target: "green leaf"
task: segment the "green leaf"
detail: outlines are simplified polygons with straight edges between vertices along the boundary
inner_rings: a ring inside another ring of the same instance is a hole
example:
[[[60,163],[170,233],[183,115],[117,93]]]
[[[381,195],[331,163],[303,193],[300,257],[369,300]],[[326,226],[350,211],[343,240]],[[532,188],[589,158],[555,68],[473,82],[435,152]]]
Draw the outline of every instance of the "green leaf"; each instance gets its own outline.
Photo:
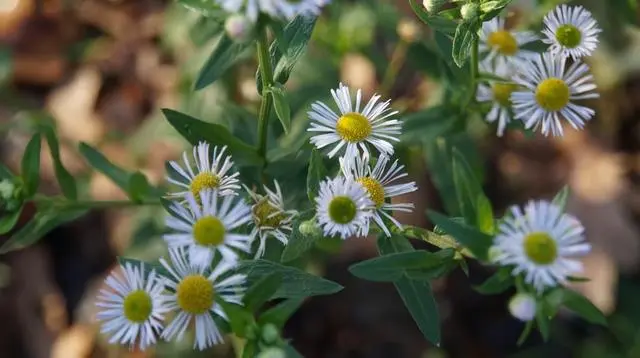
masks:
[[[221,125],[202,121],[185,114],[169,109],[161,109],[167,120],[179,133],[193,145],[197,145],[201,141],[205,141],[215,145],[228,147],[235,161],[239,165],[260,166],[263,160],[258,156],[255,148],[238,139],[231,134],[228,129]]]
[[[514,284],[514,280],[511,274],[511,268],[500,268],[500,269],[480,285],[473,288],[480,293],[487,295],[499,294],[505,291],[510,288]]]
[[[319,151],[315,147],[311,153],[309,167],[308,166],[307,185],[307,193],[310,201],[313,202],[318,193],[321,181],[325,179],[327,175],[327,170],[323,162],[323,158]]]
[[[286,355],[286,358],[304,358],[296,349],[289,344],[286,344],[284,347],[284,351]]]
[[[254,312],[258,310],[264,303],[268,301],[271,296],[276,293],[280,284],[282,278],[279,274],[274,272],[261,278],[251,286],[249,288],[244,295],[243,300],[244,305],[249,311]]]
[[[404,276],[407,270],[432,270],[440,266],[453,259],[453,250],[447,250],[448,256],[440,255],[426,251],[410,251],[390,254],[359,262],[349,267],[349,271],[357,277],[371,281],[382,282],[393,282],[398,280]]]
[[[439,346],[440,339],[439,316],[434,296],[429,282],[425,281],[416,281],[412,280],[407,277],[403,277],[394,282],[395,287],[408,310],[426,339]],[[377,242],[379,251],[381,255],[389,255],[395,253],[413,251],[413,248],[406,238],[399,235],[394,235],[388,239],[385,235],[380,235]]]
[[[245,343],[242,353],[242,358],[254,358],[256,357],[259,350],[258,343],[257,341],[249,340]]]
[[[545,342],[548,341],[550,334],[550,319],[544,314],[544,310],[540,309],[539,308],[536,312],[536,321],[540,332]]]
[[[561,211],[565,211],[567,202],[570,192],[569,186],[565,185],[555,196],[553,199],[552,204],[556,205]]]
[[[29,197],[36,193],[39,185],[40,177],[40,164],[41,142],[41,136],[39,132],[33,135],[26,147],[23,155],[21,169],[24,186],[24,192],[27,197]]]
[[[11,172],[11,170],[1,163],[0,164],[0,180],[7,179],[12,179],[16,176]]]
[[[252,42],[236,42],[229,38],[225,32],[222,36],[205,64],[200,71],[195,83],[195,90],[200,90],[212,84],[218,79],[236,62],[241,58],[241,53],[245,51],[248,47],[252,45]]]
[[[276,292],[269,298],[299,298],[311,296],[332,294],[342,290],[342,286],[336,283],[295,268],[260,259],[260,260],[242,261],[236,271],[246,275],[250,286],[265,276],[275,273],[282,277],[281,285]]]
[[[312,34],[317,18],[316,16],[297,16],[297,17],[284,27],[283,33],[286,49],[278,61],[275,67],[274,76],[275,81],[283,84],[287,82],[291,72],[304,53]],[[276,42],[275,47],[279,46]]]
[[[429,211],[428,215],[430,219],[444,231],[455,238],[459,242],[470,250],[475,257],[481,260],[487,260],[488,251],[492,244],[492,237],[481,232],[467,225],[455,221],[437,212]]]
[[[492,206],[490,202],[484,193],[480,192],[477,197],[476,202],[476,211],[477,227],[484,233],[489,235],[493,235],[496,229],[495,226],[495,221]]]
[[[285,132],[288,133],[291,127],[290,108],[286,98],[286,94],[281,86],[274,86],[268,89],[272,97],[274,102],[274,106],[276,114]]]
[[[561,288],[562,292],[562,302],[566,308],[572,311],[591,323],[607,326],[607,320],[603,313],[585,297],[575,291],[569,289]]]
[[[283,251],[281,257],[281,262],[286,263],[294,260],[298,258],[303,254],[312,248],[313,248],[316,241],[322,238],[322,234],[306,236],[300,232],[299,226],[305,221],[310,220],[313,215],[312,211],[307,215],[301,215],[293,221],[292,227],[292,231],[288,240],[288,242]]]
[[[467,225],[475,225],[481,220],[476,216],[479,211],[478,204],[478,199],[486,201],[483,205],[488,205],[490,220],[494,220],[491,206],[483,192],[482,187],[475,175],[471,167],[459,150],[454,147],[452,151],[453,159],[453,177],[458,204]]]
[[[477,34],[478,26],[476,21],[469,22],[461,22],[456,29],[454,37],[452,54],[454,62],[458,67],[462,67],[471,54],[473,44],[478,38]]]
[[[428,142],[448,133],[455,125],[454,115],[451,114],[452,110],[444,105],[438,105],[424,110],[409,114],[404,117],[402,142],[413,141]]]
[[[480,5],[480,10],[482,14],[480,18],[483,22],[487,22],[500,14],[500,12],[513,0],[497,0],[493,1],[489,1],[485,2]]]
[[[532,320],[527,322],[517,342],[517,345],[520,346],[525,342],[531,332],[534,325],[534,321]]]
[[[129,181],[131,174],[125,170],[111,163],[104,155],[94,148],[85,143],[80,143],[79,148],[80,153],[92,167],[105,175],[124,191],[128,193]]]
[[[279,328],[283,328],[288,319],[293,315],[304,302],[305,298],[291,298],[285,300],[270,308],[261,314],[258,320],[259,324],[263,325],[266,323],[271,323],[275,325]]]
[[[22,206],[17,210],[9,213],[5,213],[0,219],[0,235],[3,235],[11,231],[15,226],[19,219],[22,212],[23,207]]]
[[[0,254],[2,254],[27,247],[35,243],[52,230],[63,224],[74,220],[80,217],[86,213],[86,209],[80,210],[73,210],[50,212],[37,212],[33,219],[24,226],[0,247]]]
[[[141,172],[136,172],[131,174],[128,181],[127,192],[130,198],[131,198],[135,201],[141,201],[152,193],[153,187],[149,183],[147,179]]]
[[[74,177],[67,171],[62,162],[60,156],[60,152],[58,139],[54,129],[50,126],[43,126],[42,129],[48,144],[53,162],[56,178],[65,197],[71,200],[77,200],[77,186]]]

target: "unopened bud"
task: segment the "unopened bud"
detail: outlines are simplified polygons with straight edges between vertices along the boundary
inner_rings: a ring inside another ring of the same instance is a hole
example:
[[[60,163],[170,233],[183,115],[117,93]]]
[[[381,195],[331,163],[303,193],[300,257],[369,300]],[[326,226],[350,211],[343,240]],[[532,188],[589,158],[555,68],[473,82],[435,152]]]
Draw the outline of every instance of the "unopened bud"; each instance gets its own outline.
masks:
[[[441,8],[447,1],[448,0],[423,0],[423,6],[428,13],[430,14],[434,14],[438,12]]]
[[[13,199],[14,195],[15,188],[15,184],[10,180],[9,179],[5,179],[1,181],[0,182],[0,197],[2,200],[6,200]]]
[[[299,231],[306,237],[315,237],[320,236],[322,235],[322,231],[318,225],[315,219],[311,219],[303,222],[299,225]]]
[[[400,38],[404,41],[409,43],[413,42],[417,40],[420,34],[421,29],[419,24],[415,21],[411,19],[401,19],[397,26],[397,32]]]
[[[511,315],[519,320],[526,322],[530,321],[534,319],[536,315],[537,304],[535,299],[532,295],[524,293],[519,293],[512,297],[508,304],[508,308]]]
[[[262,341],[268,344],[271,344],[276,343],[280,336],[280,333],[278,329],[274,324],[268,323],[269,324],[265,324],[262,328],[261,337]]]
[[[251,33],[253,29],[253,24],[249,18],[241,14],[233,14],[227,18],[224,27],[226,32],[231,39],[238,42],[243,42],[247,41],[250,37]]]
[[[462,18],[465,20],[470,20],[476,18],[478,15],[479,7],[477,4],[473,3],[467,3],[462,6],[460,10]]]

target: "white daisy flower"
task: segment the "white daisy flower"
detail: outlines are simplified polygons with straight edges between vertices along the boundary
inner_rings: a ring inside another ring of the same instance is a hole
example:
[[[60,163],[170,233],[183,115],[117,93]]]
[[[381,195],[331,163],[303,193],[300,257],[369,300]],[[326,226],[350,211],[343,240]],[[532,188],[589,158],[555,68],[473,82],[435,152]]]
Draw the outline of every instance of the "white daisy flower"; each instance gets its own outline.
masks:
[[[535,297],[529,294],[525,293],[518,293],[511,298],[508,304],[508,308],[511,315],[517,319],[521,321],[526,322],[533,320],[535,318],[537,309],[537,303]]]
[[[183,188],[185,190],[178,192],[169,194],[170,196],[184,198],[187,193],[191,193],[199,201],[199,193],[205,189],[210,189],[217,190],[223,196],[230,195],[234,195],[240,187],[237,177],[239,173],[229,173],[233,166],[233,162],[230,155],[225,155],[226,145],[220,149],[214,145],[213,153],[210,152],[210,144],[205,142],[200,142],[197,146],[193,147],[193,156],[195,163],[196,171],[194,172],[187,156],[187,152],[183,152],[183,156],[184,170],[176,161],[169,161],[169,166],[180,176],[174,177],[168,176],[167,180],[171,183]]]
[[[502,265],[514,266],[513,275],[524,273],[525,281],[535,287],[538,292],[542,292],[546,287],[553,287],[566,282],[567,277],[582,272],[583,264],[573,258],[587,254],[590,250],[590,244],[585,242],[584,229],[580,222],[573,216],[562,212],[558,207],[547,201],[530,201],[524,208],[524,213],[517,205],[511,208],[511,216],[505,218],[494,241],[494,245],[499,249],[499,254],[495,257],[496,262]]]
[[[494,61],[501,66],[507,64],[516,65],[521,62],[527,60],[530,56],[535,55],[535,52],[521,49],[521,47],[527,44],[538,40],[538,38],[533,32],[527,31],[522,31],[518,32],[505,29],[505,20],[499,17],[495,17],[490,21],[483,23],[480,39],[479,48],[480,52],[486,54],[486,61]]]
[[[392,236],[384,222],[383,217],[385,217],[393,222],[397,227],[401,228],[403,226],[389,213],[395,211],[411,212],[414,207],[413,203],[398,203],[394,204],[388,203],[384,200],[415,191],[418,189],[415,182],[396,184],[391,184],[407,176],[406,172],[403,172],[404,166],[398,164],[398,160],[394,161],[389,168],[386,168],[391,159],[385,155],[381,155],[373,168],[370,165],[368,154],[364,154],[361,156],[357,156],[351,161],[344,158],[340,158],[341,169],[346,177],[361,184],[365,189],[368,195],[375,207],[373,214],[373,219],[380,228],[384,231],[387,236]],[[370,230],[367,224],[363,229],[363,237]]]
[[[290,20],[299,15],[318,15],[323,7],[328,4],[330,0],[244,0],[216,0],[214,1],[227,12],[235,14],[244,11],[247,17],[255,23],[260,12],[275,18]]]
[[[233,196],[220,197],[216,191],[208,190],[202,190],[200,194],[202,205],[198,204],[195,198],[191,193],[187,193],[186,199],[188,208],[173,202],[169,211],[171,215],[166,217],[166,225],[172,232],[162,235],[170,248],[188,247],[190,258],[194,263],[206,266],[210,265],[216,253],[220,253],[224,260],[237,261],[238,255],[234,250],[250,252],[252,237],[244,234],[238,233],[237,229],[251,220],[250,208],[244,201]]]
[[[546,37],[543,42],[550,45],[549,50],[552,54],[577,59],[584,56],[590,56],[596,48],[598,44],[598,34],[602,31],[590,12],[581,6],[569,6],[562,4],[547,14],[544,19],[545,28],[542,32]]]
[[[105,282],[108,287],[100,290],[96,304],[100,309],[96,316],[98,320],[102,321],[101,332],[110,335],[109,343],[129,344],[130,348],[138,347],[143,351],[148,347],[154,344],[163,327],[164,314],[170,311],[163,297],[164,284],[153,270],[146,276],[144,265],[135,266],[127,262],[124,266],[120,266],[121,272],[115,272],[108,276]]]
[[[492,108],[486,116],[485,120],[490,123],[498,122],[497,131],[497,136],[503,136],[506,127],[512,118],[512,109],[511,94],[519,87],[514,83],[506,82],[490,81],[489,84],[479,83],[476,96],[476,100],[480,102],[492,102]],[[504,64],[496,65],[485,61],[480,64],[481,71],[493,74],[507,80],[511,78],[515,73],[514,68],[510,65]]]
[[[164,340],[181,339],[189,326],[193,326],[195,330],[195,336],[194,349],[203,350],[216,344],[223,343],[222,335],[215,322],[213,316],[228,320],[220,304],[223,301],[237,304],[241,304],[245,289],[246,276],[239,274],[230,274],[230,270],[234,268],[234,263],[222,260],[214,269],[196,264],[187,259],[185,250],[182,248],[169,250],[171,265],[163,257],[159,260],[169,273],[171,277],[166,278],[165,283],[171,294],[166,296],[169,308],[178,312],[174,319],[167,326],[162,333]]]
[[[354,235],[359,235],[364,236],[368,233],[364,230],[368,225],[373,213],[374,204],[363,185],[349,178],[341,177],[337,177],[333,179],[328,179],[320,183],[319,193],[316,199],[317,220],[325,235],[330,236],[338,235],[345,239]]]
[[[590,120],[596,112],[588,107],[577,105],[572,101],[585,99],[598,98],[599,94],[595,92],[596,86],[590,73],[588,66],[578,60],[565,70],[566,58],[554,56],[549,53],[537,56],[530,62],[522,67],[514,81],[523,88],[514,92],[511,96],[515,118],[520,119],[524,122],[527,129],[540,127],[542,133],[546,136],[550,133],[555,136],[560,136],[564,133],[559,117],[565,118],[574,129],[582,129],[586,121]]]
[[[381,153],[392,155],[394,151],[393,145],[389,141],[398,142],[401,128],[401,121],[389,118],[399,113],[390,109],[390,101],[378,102],[381,96],[375,94],[361,110],[362,94],[359,88],[356,94],[355,108],[353,104],[349,88],[340,82],[338,90],[331,90],[332,97],[339,109],[340,115],[337,114],[325,104],[319,101],[313,103],[308,114],[312,122],[308,132],[320,132],[311,138],[310,142],[320,149],[330,145],[334,145],[328,156],[333,157],[346,146],[345,157],[352,157],[356,155],[361,151],[368,153],[367,143],[371,144]]]
[[[251,207],[253,229],[249,235],[253,238],[259,238],[259,246],[255,258],[263,257],[266,246],[266,239],[271,236],[275,238],[285,246],[288,242],[288,236],[292,230],[291,222],[298,212],[294,210],[285,210],[283,196],[278,182],[274,180],[275,191],[271,191],[267,186],[263,186],[266,195],[262,195],[252,191],[245,187],[245,189],[255,204]]]

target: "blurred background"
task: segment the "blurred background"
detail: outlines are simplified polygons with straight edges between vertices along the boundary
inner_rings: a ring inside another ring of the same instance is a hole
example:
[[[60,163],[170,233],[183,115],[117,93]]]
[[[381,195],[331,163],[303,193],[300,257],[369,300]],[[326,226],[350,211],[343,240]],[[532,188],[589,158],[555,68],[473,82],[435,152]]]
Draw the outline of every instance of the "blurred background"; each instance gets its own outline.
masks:
[[[305,357],[434,357],[640,357],[640,247],[640,45],[638,0],[575,0],[592,11],[603,29],[599,50],[589,61],[602,97],[591,103],[598,114],[582,133],[567,129],[563,138],[527,137],[513,130],[501,138],[479,118],[471,118],[466,133],[448,137],[471,161],[497,211],[532,198],[550,198],[567,183],[571,189],[568,210],[582,220],[594,250],[585,260],[586,274],[592,280],[575,286],[609,316],[609,329],[589,325],[564,311],[553,324],[551,341],[545,344],[534,333],[521,349],[515,345],[523,325],[509,317],[505,304],[510,295],[481,296],[470,288],[492,274],[488,269],[472,264],[470,278],[458,271],[446,279],[433,283],[438,300],[443,334],[442,347],[433,347],[422,337],[391,284],[365,282],[350,275],[346,269],[352,263],[377,255],[374,240],[351,240],[341,244],[321,245],[297,264],[342,284],[346,288],[335,296],[310,298],[286,325],[285,335]],[[162,118],[159,108],[173,108],[202,119],[223,123],[251,143],[255,141],[255,109],[260,100],[255,88],[255,63],[252,50],[242,54],[244,60],[214,85],[196,93],[192,89],[196,74],[216,43],[220,24],[169,0],[0,0],[0,153],[3,163],[16,171],[32,128],[40,121],[54,121],[60,136],[63,163],[82,184],[82,194],[95,200],[127,199],[125,195],[102,175],[92,173],[76,151],[78,141],[95,145],[120,167],[142,170],[155,184],[163,181],[165,160],[176,158],[187,145]],[[98,210],[52,231],[36,245],[0,257],[0,358],[234,357],[234,342],[203,353],[193,353],[190,341],[167,344],[143,353],[107,345],[94,320],[96,294],[119,254],[152,261],[164,253],[161,208]],[[325,99],[339,81],[392,98],[395,107],[407,116],[442,100],[442,73],[430,30],[418,21],[405,0],[334,0],[318,21],[309,50],[287,84],[293,116],[293,133],[279,142],[291,146],[307,127],[305,111],[312,101]],[[446,204],[437,193],[451,185],[439,175],[446,165],[438,154],[446,131],[425,121],[425,125],[408,133],[398,151],[421,190],[407,198],[416,204],[416,212],[401,219],[408,224],[430,228],[425,209],[445,210]],[[509,8],[510,26],[540,29],[543,15],[560,1],[515,0]],[[41,193],[58,194],[49,152],[43,146]],[[34,213],[28,206],[17,225],[23,225]]]

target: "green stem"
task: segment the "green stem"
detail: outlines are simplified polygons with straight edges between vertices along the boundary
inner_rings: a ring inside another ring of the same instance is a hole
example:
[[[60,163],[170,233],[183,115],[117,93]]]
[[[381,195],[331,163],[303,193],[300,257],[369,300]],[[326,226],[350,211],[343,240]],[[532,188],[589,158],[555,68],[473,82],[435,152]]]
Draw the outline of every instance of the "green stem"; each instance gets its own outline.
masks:
[[[267,147],[268,127],[268,123],[272,105],[272,96],[266,93],[267,89],[273,85],[274,80],[272,66],[269,53],[266,27],[264,27],[259,31],[259,35],[257,43],[257,50],[259,69],[261,74],[262,88],[262,99],[259,112],[258,123],[258,140],[257,153],[263,160],[263,171],[267,164],[266,151]]]
[[[391,58],[388,66],[383,77],[383,80],[380,86],[379,92],[384,96],[389,96],[392,88],[395,82],[396,77],[404,62],[405,61],[408,44],[405,40],[400,39],[391,56]]]
[[[32,200],[36,205],[49,204],[53,207],[63,209],[87,209],[110,208],[117,208],[139,206],[152,206],[161,205],[160,200],[144,200],[140,201],[122,200],[92,201],[88,200],[74,201],[52,197],[38,196],[40,197],[34,197]]]

